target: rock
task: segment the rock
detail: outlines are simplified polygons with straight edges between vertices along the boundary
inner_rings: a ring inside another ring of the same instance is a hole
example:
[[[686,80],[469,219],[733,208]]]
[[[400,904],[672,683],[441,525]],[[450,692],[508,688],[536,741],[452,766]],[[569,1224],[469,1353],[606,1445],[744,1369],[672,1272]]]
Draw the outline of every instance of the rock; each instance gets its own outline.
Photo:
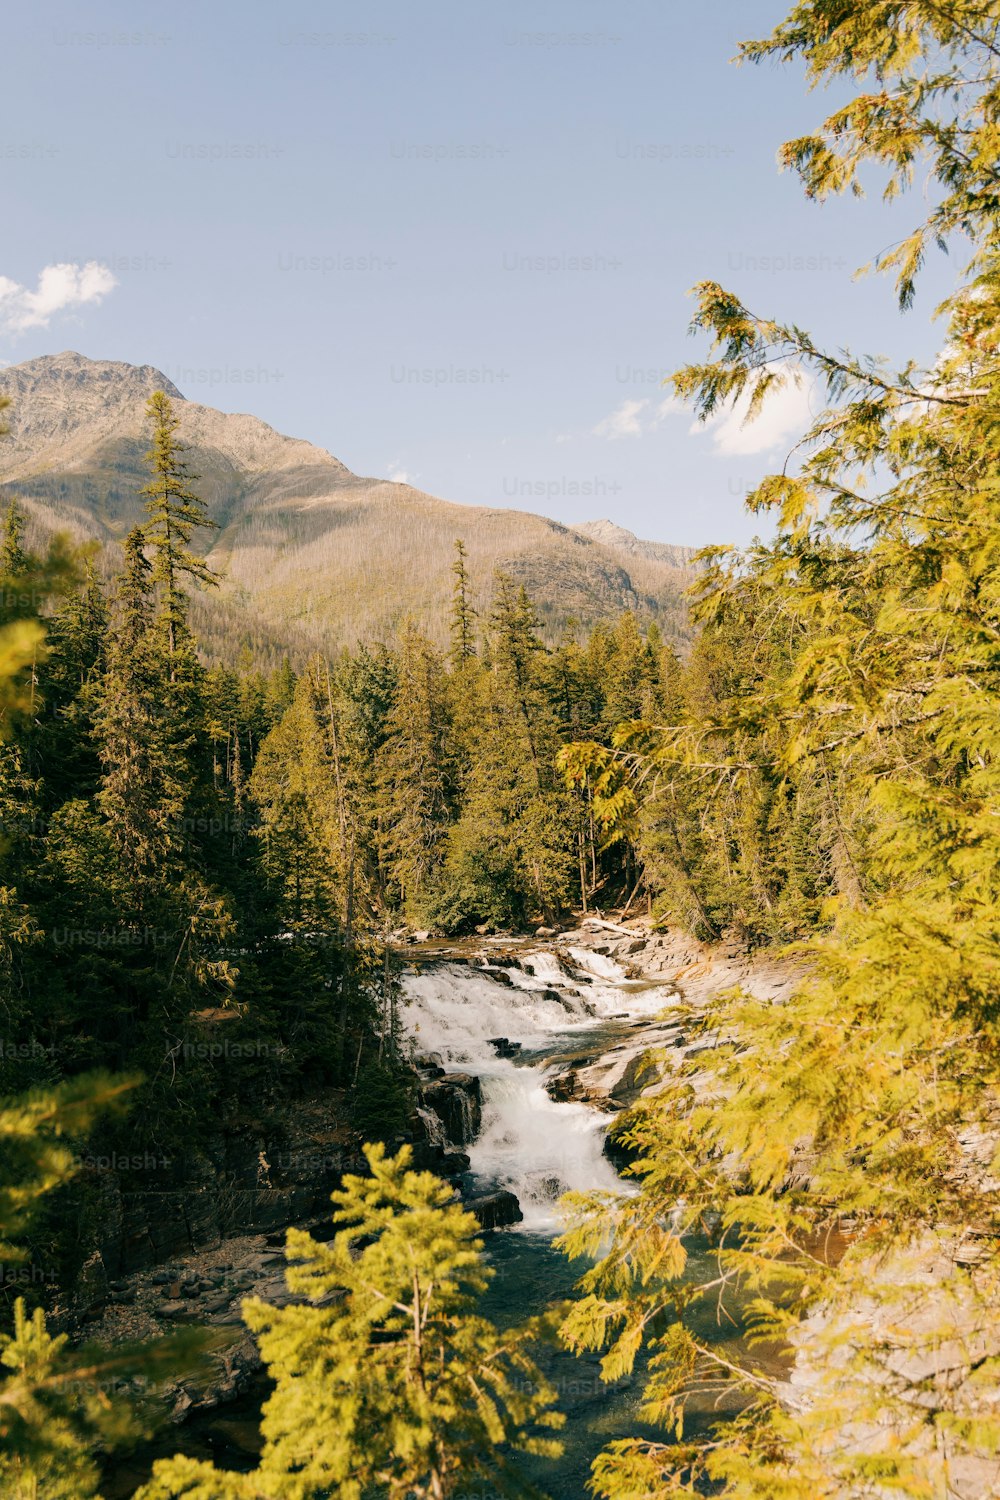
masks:
[[[419,943],[427,942],[430,938],[431,934],[429,930],[421,930],[413,932],[413,938],[414,942]]]
[[[197,1321],[200,1315],[200,1310],[191,1306],[188,1302],[177,1300],[162,1303],[157,1310],[159,1316],[178,1322],[192,1322]]]
[[[603,1146],[603,1153],[620,1174],[638,1159],[640,1153],[633,1147],[629,1146],[614,1136],[613,1132],[609,1131],[605,1138]]]
[[[254,1288],[254,1294],[270,1305],[278,1307],[288,1306],[293,1300],[300,1300],[289,1289],[283,1276],[263,1281]]]
[[[231,1299],[228,1294],[223,1293],[212,1297],[206,1298],[202,1305],[205,1311],[210,1314],[218,1313],[228,1310],[230,1306]]]
[[[86,1260],[79,1273],[74,1291],[77,1308],[82,1316],[99,1315],[100,1310],[106,1305],[109,1293],[109,1286],[106,1266],[101,1253],[95,1251]]]
[[[175,1423],[179,1424],[185,1421],[190,1410],[194,1403],[193,1398],[188,1391],[181,1387],[174,1403],[171,1413],[171,1420]]]
[[[553,928],[546,926],[541,926],[536,929],[534,934],[536,938],[547,939],[555,937],[556,933]]]
[[[470,1159],[465,1152],[444,1144],[418,1141],[412,1145],[413,1163],[414,1168],[419,1171],[430,1171],[441,1177],[450,1180],[460,1176],[470,1168]]]
[[[437,1052],[413,1056],[413,1065],[417,1072],[429,1078],[439,1078],[444,1076],[445,1070],[441,1056]]]
[[[467,1200],[465,1206],[478,1220],[483,1230],[493,1230],[515,1224],[523,1220],[523,1215],[517,1197],[512,1192],[505,1190],[498,1191]]]
[[[424,1084],[420,1093],[420,1102],[441,1121],[447,1141],[451,1145],[463,1147],[475,1139],[481,1125],[481,1085],[478,1077],[466,1074],[446,1074],[443,1078]]]
[[[511,1041],[505,1037],[488,1038],[488,1044],[493,1046],[497,1056],[503,1058],[512,1058],[522,1051],[522,1042]]]
[[[504,968],[495,966],[487,962],[485,962],[478,966],[488,973],[492,982],[514,989],[514,982],[509,973]]]
[[[571,1001],[556,988],[545,988],[537,993],[544,999],[559,1005],[570,1014],[575,1014],[575,1010]],[[574,978],[574,985],[579,984],[580,980]],[[582,982],[588,983],[592,982],[589,978]]]
[[[545,1085],[547,1093],[555,1102],[569,1102],[578,1098],[581,1092],[576,1069],[570,1069],[548,1079]]]

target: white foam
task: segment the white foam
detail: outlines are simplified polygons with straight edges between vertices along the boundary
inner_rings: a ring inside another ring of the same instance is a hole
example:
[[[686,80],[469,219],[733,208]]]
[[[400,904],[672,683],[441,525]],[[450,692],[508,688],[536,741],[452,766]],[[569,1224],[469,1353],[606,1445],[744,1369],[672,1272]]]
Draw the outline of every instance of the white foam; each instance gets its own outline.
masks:
[[[544,1070],[501,1062],[483,1076],[483,1128],[469,1152],[472,1169],[484,1185],[508,1189],[517,1195],[524,1218],[524,1229],[555,1229],[558,1224],[557,1200],[568,1191],[622,1191],[622,1184],[602,1151],[608,1119],[580,1102],[555,1102],[546,1091]]]
[[[582,1103],[554,1101],[545,1089],[548,1064],[523,1065],[498,1057],[489,1039],[503,1036],[531,1051],[541,1051],[561,1033],[591,1028],[614,1016],[637,1018],[658,1014],[669,1002],[672,992],[661,986],[632,990],[614,985],[613,978],[624,979],[624,969],[599,955],[585,955],[600,962],[602,972],[596,983],[575,985],[553,953],[528,954],[535,976],[508,969],[512,985],[501,982],[490,971],[447,962],[404,976],[402,1020],[417,1053],[439,1053],[445,1065],[478,1074],[483,1086],[483,1125],[468,1154],[481,1186],[513,1190],[521,1204],[526,1229],[554,1228],[558,1222],[557,1199],[568,1190],[627,1191],[602,1152],[609,1118]]]

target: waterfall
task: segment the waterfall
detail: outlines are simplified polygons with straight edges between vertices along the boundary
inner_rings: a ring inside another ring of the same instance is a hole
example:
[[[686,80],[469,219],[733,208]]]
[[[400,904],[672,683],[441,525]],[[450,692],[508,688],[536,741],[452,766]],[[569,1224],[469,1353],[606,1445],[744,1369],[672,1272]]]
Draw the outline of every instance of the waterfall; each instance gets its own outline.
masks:
[[[506,1188],[517,1195],[524,1215],[523,1230],[551,1231],[558,1226],[557,1198],[569,1190],[627,1191],[602,1151],[609,1117],[580,1102],[555,1102],[544,1087],[560,1060],[585,1047],[589,1033],[600,1051],[602,1037],[623,1022],[659,1013],[671,995],[663,986],[630,987],[623,969],[611,959],[581,949],[571,951],[571,966],[552,951],[529,952],[520,963],[477,967],[458,962],[442,962],[405,976],[402,1020],[417,1054],[436,1054],[446,1068],[477,1073],[483,1084],[483,1127],[468,1151],[479,1191]],[[500,1037],[520,1045],[524,1057],[500,1057],[490,1040]]]

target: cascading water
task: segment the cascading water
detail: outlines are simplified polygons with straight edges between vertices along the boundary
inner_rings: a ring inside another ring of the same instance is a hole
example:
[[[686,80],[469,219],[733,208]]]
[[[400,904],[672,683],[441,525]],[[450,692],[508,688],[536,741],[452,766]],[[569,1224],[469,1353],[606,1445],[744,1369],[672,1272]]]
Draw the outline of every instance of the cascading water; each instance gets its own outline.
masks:
[[[524,1216],[523,1229],[550,1233],[557,1225],[557,1199],[570,1190],[626,1191],[603,1152],[608,1118],[583,1103],[553,1101],[544,1085],[560,1059],[577,1052],[591,1035],[599,1051],[601,1035],[624,1023],[660,1012],[672,996],[663,986],[629,989],[624,970],[611,959],[585,950],[572,950],[573,969],[568,970],[553,952],[530,952],[520,966],[475,968],[463,963],[443,961],[405,978],[403,1020],[418,1053],[437,1054],[445,1067],[476,1073],[483,1083],[483,1122],[469,1153],[479,1189],[505,1188],[516,1194]],[[515,1058],[498,1056],[493,1041],[499,1037],[521,1046]]]
[[[575,947],[563,958],[553,952],[525,950],[516,964],[498,961],[485,967],[438,958],[405,977],[402,1019],[417,1054],[435,1054],[446,1069],[478,1074],[482,1089],[482,1125],[469,1153],[477,1193],[505,1187],[519,1198],[524,1222],[489,1238],[486,1252],[494,1275],[481,1306],[484,1313],[504,1327],[541,1313],[551,1304],[571,1295],[581,1271],[554,1248],[551,1237],[559,1228],[558,1199],[569,1190],[635,1191],[617,1176],[602,1149],[610,1116],[584,1103],[553,1100],[545,1086],[553,1074],[629,1042],[637,1020],[656,1016],[677,999],[672,988],[629,980],[614,959]],[[554,1466],[542,1459],[519,1458],[519,1468],[556,1500],[585,1500],[591,1462],[607,1440],[641,1430],[639,1376],[607,1386],[601,1381],[598,1355],[576,1356],[564,1350],[540,1346],[533,1350],[565,1413],[564,1453]]]

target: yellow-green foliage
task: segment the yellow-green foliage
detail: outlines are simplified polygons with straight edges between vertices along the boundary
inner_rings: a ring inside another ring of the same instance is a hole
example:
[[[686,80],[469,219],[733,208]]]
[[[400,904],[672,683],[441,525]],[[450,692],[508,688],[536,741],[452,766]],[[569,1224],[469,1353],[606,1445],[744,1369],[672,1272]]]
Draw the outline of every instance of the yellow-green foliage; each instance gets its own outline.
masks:
[[[906,302],[925,236],[963,229],[976,247],[969,283],[948,305],[948,341],[932,371],[897,373],[818,350],[801,330],[759,318],[714,283],[700,287],[697,324],[714,336],[714,359],[680,373],[674,383],[706,415],[738,391],[761,395],[785,362],[810,367],[825,381],[831,406],[812,428],[799,474],[766,479],[750,502],[777,514],[778,539],[742,557],[713,555],[699,590],[699,616],[710,639],[752,608],[759,632],[754,674],[659,733],[644,730],[633,767],[639,787],[712,776],[738,799],[757,797],[762,773],[795,786],[829,783],[855,877],[832,894],[820,932],[802,948],[810,974],[787,1003],[724,995],[700,1020],[709,1047],[633,1114],[628,1133],[642,1194],[620,1205],[576,1199],[566,1249],[603,1253],[564,1329],[573,1347],[610,1347],[608,1376],[629,1368],[643,1341],[652,1353],[646,1416],[665,1426],[664,1442],[619,1441],[597,1461],[593,1491],[609,1500],[712,1491],[746,1500],[994,1494],[1000,1481],[1000,1336],[996,1333],[1000,1214],[1000,671],[1000,247],[996,187],[1000,4],[877,4],[810,0],[749,56],[805,54],[816,79],[842,72],[872,80],[874,89],[834,115],[819,136],[785,147],[815,196],[852,185],[863,160],[887,162],[898,184],[927,156],[942,188],[938,207],[895,263]],[[761,1343],[743,1358],[700,1341],[691,1307],[711,1301],[724,1317],[737,1301]],[[693,1392],[741,1390],[748,1408],[711,1442],[691,1442],[683,1418]],[[712,1277],[682,1286],[686,1244],[706,1233],[718,1248]]]
[[[264,1408],[264,1446],[259,1471],[247,1477],[217,1473],[209,1466],[181,1458],[158,1464],[141,1500],[221,1500],[225,1497],[269,1497],[273,1500],[316,1500],[329,1495],[354,1500],[373,1494],[437,1500],[477,1481],[499,1495],[530,1494],[510,1461],[511,1450],[557,1457],[561,1446],[550,1434],[561,1425],[551,1390],[531,1360],[527,1346],[544,1331],[539,1323],[501,1332],[474,1310],[488,1279],[475,1219],[454,1200],[450,1187],[432,1174],[411,1171],[409,1147],[389,1158],[381,1146],[367,1146],[371,1177],[348,1177],[332,1197],[337,1233],[328,1247],[293,1229],[288,1234],[288,1286],[309,1302],[279,1310],[253,1299],[244,1308],[277,1389]]]

